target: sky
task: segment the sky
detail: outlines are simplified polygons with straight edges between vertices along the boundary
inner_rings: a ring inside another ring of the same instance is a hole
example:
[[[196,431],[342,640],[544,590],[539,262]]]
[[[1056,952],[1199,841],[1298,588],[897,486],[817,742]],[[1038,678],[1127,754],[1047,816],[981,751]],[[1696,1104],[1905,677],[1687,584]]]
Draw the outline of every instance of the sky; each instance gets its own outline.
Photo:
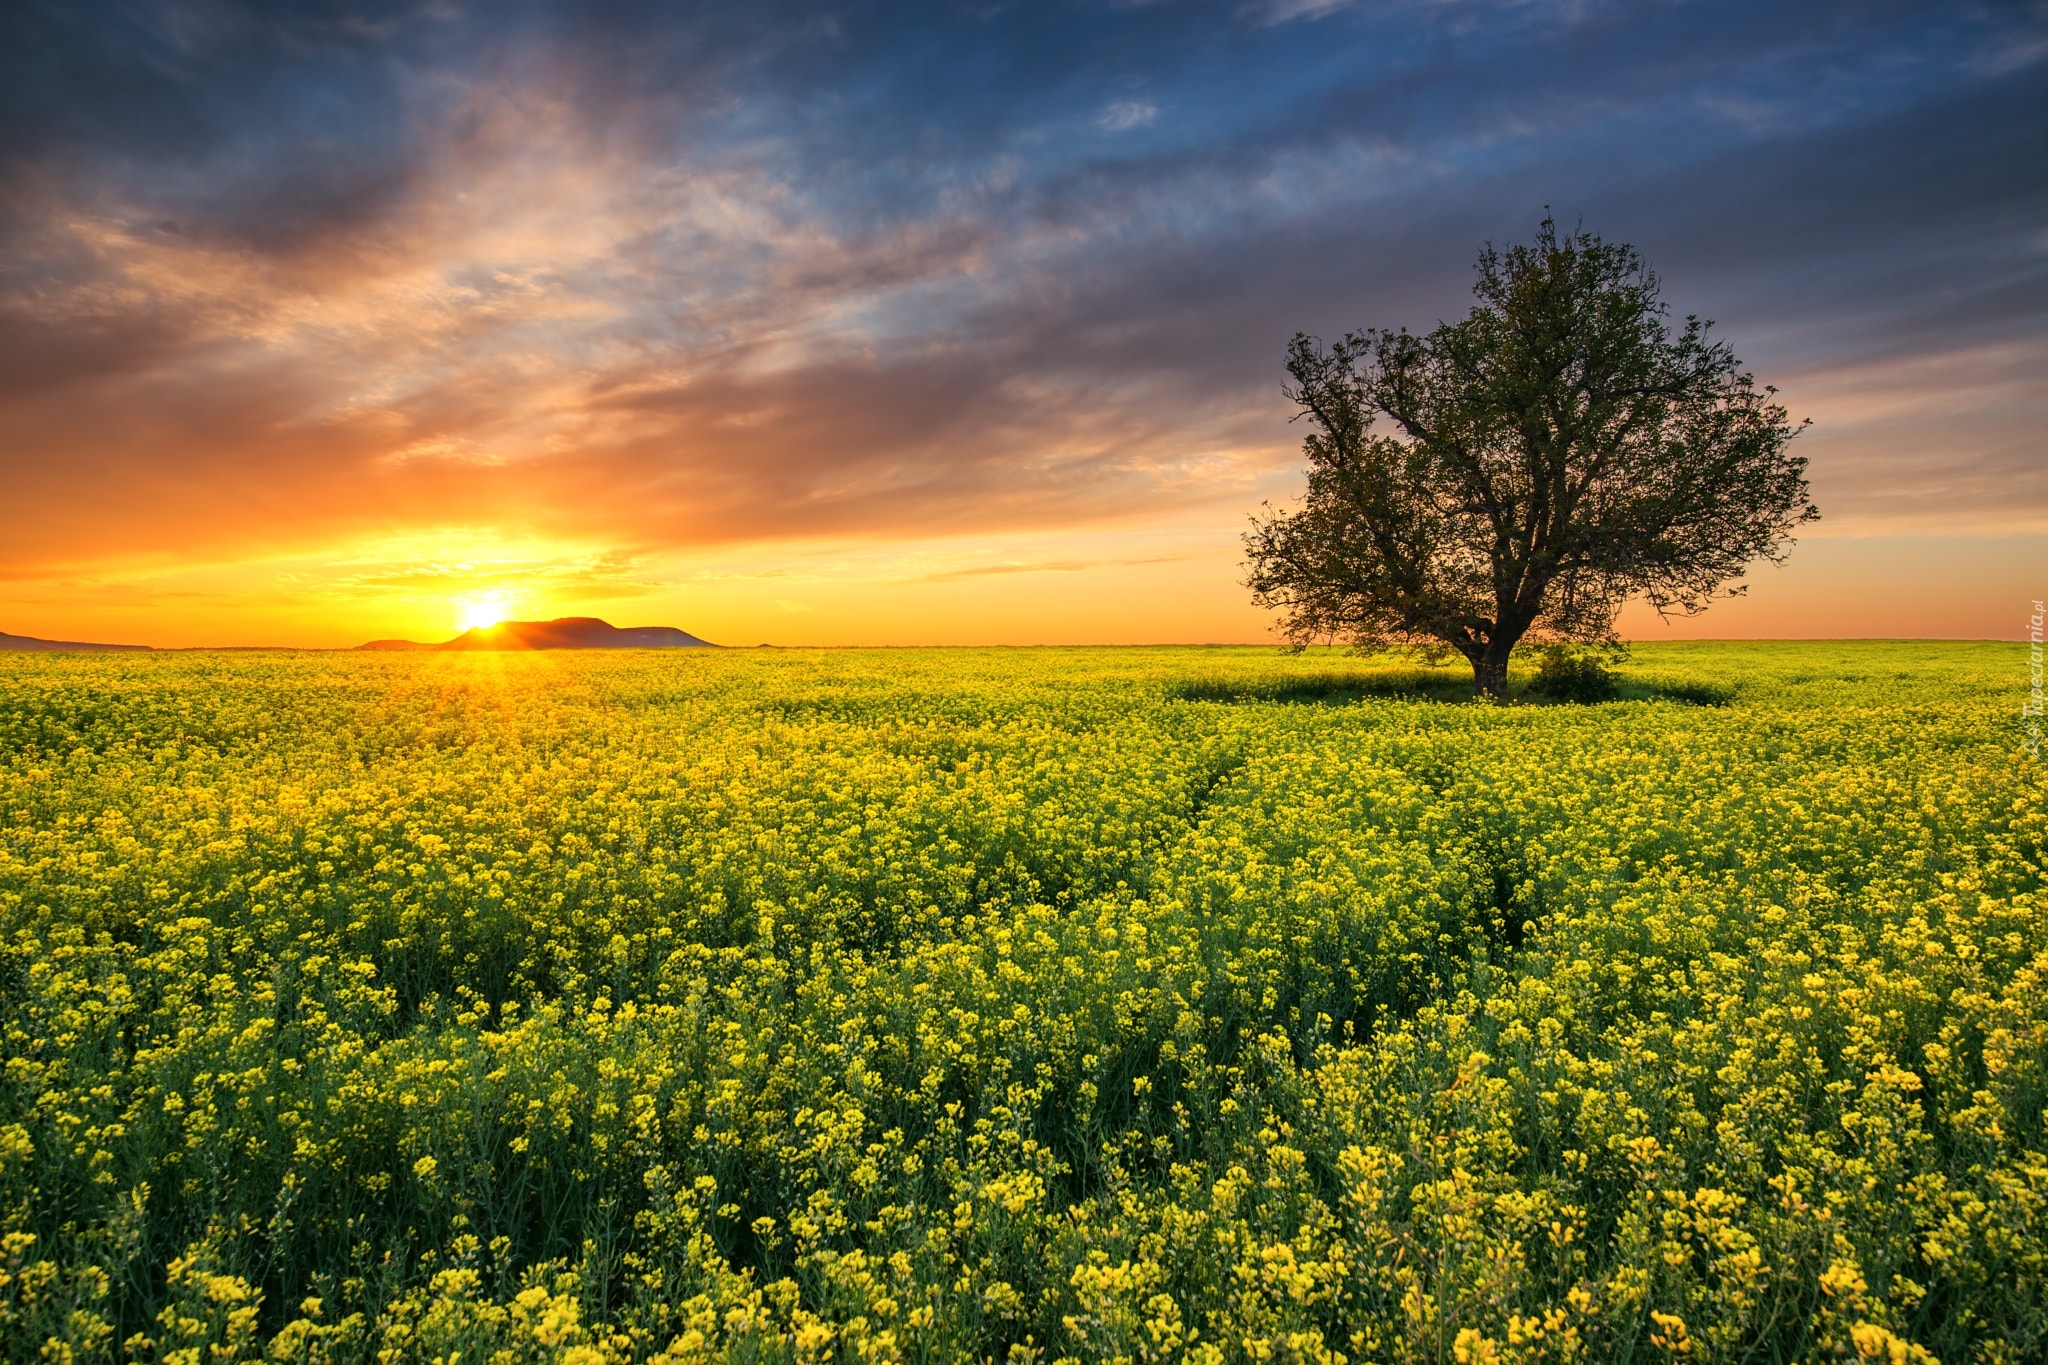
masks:
[[[1631,607],[1630,637],[2017,637],[2048,581],[2048,15],[2044,4],[1333,0],[1052,4],[231,3],[13,3],[0,9],[0,631],[157,644],[351,645],[375,637],[446,638],[473,621],[577,614],[680,627],[728,644],[1232,642],[1274,638],[1241,582],[1247,516],[1302,491],[1301,432],[1281,391],[1287,339],[1463,316],[1480,246],[1528,240],[1546,212],[1644,252],[1676,314],[1700,313],[1809,428],[1799,439],[1822,518],[1740,598],[1680,623]]]

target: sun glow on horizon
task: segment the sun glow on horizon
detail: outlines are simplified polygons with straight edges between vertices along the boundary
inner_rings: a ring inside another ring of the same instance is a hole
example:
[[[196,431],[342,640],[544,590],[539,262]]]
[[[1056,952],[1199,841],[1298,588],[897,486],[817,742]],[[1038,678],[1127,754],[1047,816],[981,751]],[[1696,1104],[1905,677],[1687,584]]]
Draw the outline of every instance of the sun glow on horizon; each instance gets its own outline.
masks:
[[[458,616],[458,629],[464,632],[474,629],[494,626],[511,617],[511,607],[506,598],[493,596],[457,602]]]

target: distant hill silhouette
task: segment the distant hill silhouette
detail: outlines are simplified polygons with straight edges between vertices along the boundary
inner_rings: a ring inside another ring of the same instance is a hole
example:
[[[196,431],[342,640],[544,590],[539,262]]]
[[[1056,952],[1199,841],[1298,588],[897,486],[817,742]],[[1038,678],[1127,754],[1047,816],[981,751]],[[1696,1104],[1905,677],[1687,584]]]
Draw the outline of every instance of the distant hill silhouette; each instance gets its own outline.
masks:
[[[34,637],[21,636],[0,632],[0,652],[95,651],[145,651],[153,648],[146,645],[114,644],[47,640]]]
[[[490,626],[474,628],[447,642],[421,643],[405,640],[378,640],[356,647],[362,650],[515,651],[568,649],[717,647],[678,628],[663,626],[617,628],[596,617],[566,617],[543,622],[509,621]]]

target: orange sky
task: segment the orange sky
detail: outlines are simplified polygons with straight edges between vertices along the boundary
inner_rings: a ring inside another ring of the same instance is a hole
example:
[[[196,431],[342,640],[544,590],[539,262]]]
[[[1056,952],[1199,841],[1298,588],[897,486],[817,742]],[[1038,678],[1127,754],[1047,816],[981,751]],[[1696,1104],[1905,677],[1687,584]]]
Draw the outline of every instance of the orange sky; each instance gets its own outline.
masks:
[[[393,454],[374,433],[396,419],[344,413],[265,428],[265,438],[154,464],[146,437],[109,441],[107,466],[82,469],[59,459],[15,482],[0,576],[0,628],[20,635],[172,645],[350,646],[372,638],[446,639],[477,619],[592,614],[619,624],[675,624],[718,643],[901,644],[1259,642],[1273,637],[1243,588],[1238,535],[1260,499],[1286,500],[1300,485],[1285,405],[1271,397],[1251,411],[1206,412],[1194,431],[1102,409],[1077,409],[1071,445],[1028,451],[1013,433],[990,438],[1000,452],[915,483],[890,461],[848,462],[825,495],[787,447],[779,408],[751,425],[719,410],[696,428],[737,470],[724,479],[680,489],[639,467],[579,448],[500,461]],[[1824,521],[1805,530],[1784,566],[1755,565],[1746,594],[1694,619],[1665,622],[1639,607],[1622,618],[1629,638],[2018,637],[2029,601],[2048,591],[2048,534],[2037,511],[2039,475],[2001,488],[1977,450],[2023,447],[2043,414],[2023,379],[2039,348],[1951,357],[1931,382],[1928,361],[1794,373],[1784,381],[1786,401],[1817,424],[1801,438]],[[158,426],[159,414],[113,409],[107,425]],[[730,405],[755,380],[733,379],[720,395]],[[1175,430],[1208,443],[1175,453]],[[516,426],[506,442],[546,440]]]
[[[1067,644],[1255,642],[1271,639],[1267,618],[1247,603],[1228,522],[922,541],[735,547],[699,556],[657,557],[591,571],[589,558],[542,558],[543,546],[465,544],[442,562],[432,552],[359,562],[316,555],[14,586],[8,628],[15,633],[176,646],[230,644],[346,646],[390,635],[435,641],[485,617],[593,614],[620,624],[675,624],[723,644]],[[1753,569],[1748,593],[1694,619],[1663,623],[1644,608],[1630,608],[1622,626],[1631,639],[1875,637],[2020,638],[2032,596],[2048,592],[2048,535],[1807,537],[1786,566]]]

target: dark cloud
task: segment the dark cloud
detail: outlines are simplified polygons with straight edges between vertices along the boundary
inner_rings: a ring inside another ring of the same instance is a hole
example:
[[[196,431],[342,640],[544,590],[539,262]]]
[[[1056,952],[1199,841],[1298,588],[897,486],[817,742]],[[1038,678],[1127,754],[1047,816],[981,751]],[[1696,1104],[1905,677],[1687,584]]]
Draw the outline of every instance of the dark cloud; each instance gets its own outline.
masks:
[[[2048,13],[2037,7],[1821,3],[966,6],[269,4],[15,4],[0,19],[0,468],[5,568],[123,553],[193,554],[419,525],[515,523],[632,548],[828,533],[909,536],[1147,516],[1284,489],[1294,441],[1277,388],[1279,350],[1291,332],[1432,321],[1463,311],[1478,243],[1526,236],[1545,206],[1647,251],[1678,309],[1714,315],[1748,361],[1818,404],[1863,453],[1816,438],[1816,459],[1847,514],[2040,522],[2048,492],[2030,473],[2034,370],[2011,350],[2042,334],[2048,288]],[[1927,396],[1877,419],[1869,376],[1912,361]],[[1967,370],[1978,402],[1959,410],[1940,390]]]

